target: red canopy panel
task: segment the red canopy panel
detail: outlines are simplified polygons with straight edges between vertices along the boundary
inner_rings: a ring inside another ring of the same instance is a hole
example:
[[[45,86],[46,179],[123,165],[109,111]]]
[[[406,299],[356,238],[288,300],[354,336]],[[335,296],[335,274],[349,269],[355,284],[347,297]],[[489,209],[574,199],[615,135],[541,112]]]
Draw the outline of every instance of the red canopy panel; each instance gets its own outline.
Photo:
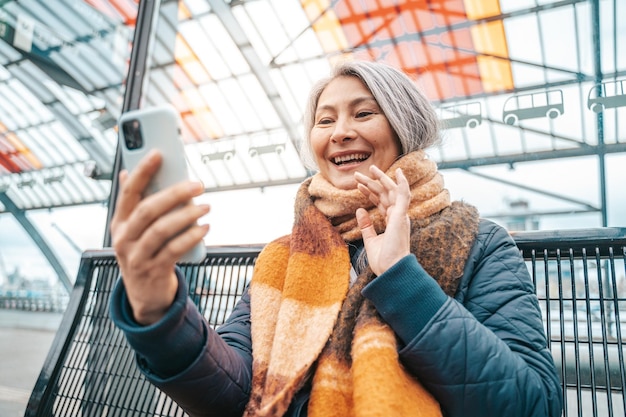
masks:
[[[352,52],[357,58],[388,62],[416,76],[422,88],[432,100],[442,101],[454,98],[463,98],[490,92],[512,89],[512,76],[504,28],[501,20],[486,19],[500,14],[498,0],[437,0],[427,1],[340,0],[328,7],[320,7],[326,2],[317,0],[301,0],[303,5],[325,50],[330,52],[335,41],[335,51]],[[339,39],[333,20],[340,29],[344,39]]]
[[[86,0],[84,1],[105,15],[124,22],[124,24],[129,26],[134,27],[136,23],[137,12],[138,8],[138,0]]]
[[[9,173],[17,173],[25,171],[29,171],[35,169],[39,169],[43,166],[39,159],[23,144],[15,134],[11,132],[0,133],[0,163]]]

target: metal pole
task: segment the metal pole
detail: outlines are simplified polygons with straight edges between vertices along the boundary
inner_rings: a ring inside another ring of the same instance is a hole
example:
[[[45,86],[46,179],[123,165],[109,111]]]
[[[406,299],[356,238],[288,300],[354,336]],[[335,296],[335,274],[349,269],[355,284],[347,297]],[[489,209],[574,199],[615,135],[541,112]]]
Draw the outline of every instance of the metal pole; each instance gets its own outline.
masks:
[[[158,13],[159,1],[151,0],[140,0],[139,4],[128,73],[126,80],[126,87],[122,109],[122,113],[131,110],[139,108],[142,92],[142,88],[147,69],[148,58],[150,40],[152,36],[152,30],[155,13]],[[120,145],[118,140],[115,157],[112,170],[112,180],[111,189],[108,201],[108,207],[103,244],[104,248],[111,246],[110,226],[110,222],[114,212],[119,187],[118,180],[119,173],[122,168]]]
[[[606,184],[606,170],[605,161],[606,157],[603,125],[604,127],[603,113],[601,112],[596,115],[597,126],[598,142],[599,178],[602,221],[602,227],[608,227],[607,205]],[[598,90],[598,96],[601,89],[600,85],[603,79],[601,50],[600,11],[599,0],[591,1],[591,14],[592,22],[594,62],[594,75]]]

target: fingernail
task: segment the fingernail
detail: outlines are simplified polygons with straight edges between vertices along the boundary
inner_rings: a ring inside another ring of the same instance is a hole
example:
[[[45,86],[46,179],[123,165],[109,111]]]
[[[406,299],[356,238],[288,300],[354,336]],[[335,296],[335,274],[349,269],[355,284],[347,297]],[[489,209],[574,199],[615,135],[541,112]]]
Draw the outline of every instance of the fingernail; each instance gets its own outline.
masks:
[[[189,186],[190,191],[194,193],[204,192],[204,187],[202,183],[200,182],[192,182]]]
[[[148,153],[148,157],[150,160],[154,160],[155,158],[159,156],[160,152],[156,149],[151,149]]]

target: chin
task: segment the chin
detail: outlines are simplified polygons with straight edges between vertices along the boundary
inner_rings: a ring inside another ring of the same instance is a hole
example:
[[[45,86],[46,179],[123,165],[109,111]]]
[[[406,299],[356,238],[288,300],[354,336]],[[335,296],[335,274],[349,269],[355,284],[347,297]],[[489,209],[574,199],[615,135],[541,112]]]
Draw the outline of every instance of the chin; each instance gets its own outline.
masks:
[[[353,180],[333,181],[331,182],[334,187],[339,189],[346,190],[352,190],[357,188],[357,183],[356,181],[352,179]]]

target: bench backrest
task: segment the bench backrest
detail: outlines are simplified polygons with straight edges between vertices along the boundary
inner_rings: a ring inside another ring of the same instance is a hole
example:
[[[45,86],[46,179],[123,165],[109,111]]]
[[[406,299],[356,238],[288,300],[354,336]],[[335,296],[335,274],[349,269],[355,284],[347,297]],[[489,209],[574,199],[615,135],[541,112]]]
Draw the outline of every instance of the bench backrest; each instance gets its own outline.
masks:
[[[563,416],[623,416],[626,408],[626,373],[624,369],[624,338],[626,315],[626,297],[626,228],[605,228],[560,232],[530,232],[513,235],[533,277],[544,318],[545,329],[564,389],[565,408]],[[135,366],[135,359],[122,334],[108,318],[108,298],[119,273],[113,253],[109,250],[84,252],[68,307],[27,406],[25,417],[175,416],[186,415],[174,402],[145,380]],[[181,268],[189,284],[189,295],[212,326],[221,324],[232,309],[251,277],[254,264],[261,246],[209,248],[206,259],[200,264],[182,264]]]
[[[564,416],[624,416],[626,408],[626,374],[624,365],[626,328],[626,228],[604,228],[542,232],[526,232],[514,236],[517,244],[528,263],[542,310],[546,334],[564,389]]]
[[[145,380],[136,367],[134,354],[127,344],[123,335],[111,322],[108,312],[109,295],[119,275],[119,271],[113,252],[109,250],[86,251],[82,256],[78,274],[68,306],[27,405],[25,416],[87,417],[116,416],[180,416],[185,415],[176,404]],[[181,264],[181,269],[188,282],[189,294],[210,324],[215,326],[223,322],[239,298],[252,275],[254,263],[261,247],[208,248],[206,259],[201,264]]]

